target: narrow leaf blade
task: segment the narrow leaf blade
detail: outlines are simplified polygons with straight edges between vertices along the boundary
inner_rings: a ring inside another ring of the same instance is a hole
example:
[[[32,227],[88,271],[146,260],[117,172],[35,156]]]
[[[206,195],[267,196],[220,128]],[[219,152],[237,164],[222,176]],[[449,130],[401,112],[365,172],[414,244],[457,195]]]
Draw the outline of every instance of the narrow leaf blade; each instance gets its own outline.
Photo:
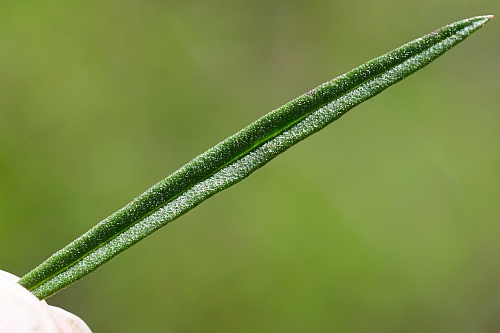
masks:
[[[494,16],[479,16],[453,23],[395,49],[311,90],[270,113],[198,156],[162,181],[158,183],[49,258],[22,278],[19,282],[41,299],[48,297],[90,273],[115,256],[168,223],[182,215],[213,195],[240,181],[295,144],[325,127],[362,102],[375,96],[390,86],[424,67],[467,37],[490,20]]]

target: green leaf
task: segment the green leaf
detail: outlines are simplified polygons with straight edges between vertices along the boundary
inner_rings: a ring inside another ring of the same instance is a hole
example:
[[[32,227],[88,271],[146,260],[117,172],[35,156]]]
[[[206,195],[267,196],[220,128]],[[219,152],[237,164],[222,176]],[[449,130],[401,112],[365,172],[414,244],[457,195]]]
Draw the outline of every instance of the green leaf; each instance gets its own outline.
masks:
[[[19,282],[41,299],[48,297],[90,273],[119,253],[190,210],[213,195],[240,181],[295,144],[325,127],[354,107],[378,94],[390,86],[422,68],[467,37],[490,20],[494,16],[478,16],[450,24],[423,37],[414,40],[388,53],[374,59],[338,77],[315,88],[264,116],[240,131],[198,156],[175,172],[143,193],[126,206],[105,219],[24,276]]]

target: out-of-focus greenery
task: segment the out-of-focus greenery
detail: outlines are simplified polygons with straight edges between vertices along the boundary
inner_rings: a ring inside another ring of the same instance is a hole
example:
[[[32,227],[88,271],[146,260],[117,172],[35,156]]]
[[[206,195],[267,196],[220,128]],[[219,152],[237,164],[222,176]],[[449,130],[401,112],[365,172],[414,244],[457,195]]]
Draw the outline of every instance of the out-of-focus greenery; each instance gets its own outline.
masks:
[[[497,332],[500,328],[500,205],[500,164],[499,25],[496,20],[422,71],[361,106],[330,127],[289,151],[242,183],[218,195],[164,229],[117,257],[87,278],[48,300],[82,317],[95,332],[305,332]],[[239,1],[195,2],[113,1],[67,2],[4,1],[0,14],[0,268],[21,275],[185,162],[260,116],[310,88],[433,29],[469,16],[500,13],[499,1],[364,1]]]

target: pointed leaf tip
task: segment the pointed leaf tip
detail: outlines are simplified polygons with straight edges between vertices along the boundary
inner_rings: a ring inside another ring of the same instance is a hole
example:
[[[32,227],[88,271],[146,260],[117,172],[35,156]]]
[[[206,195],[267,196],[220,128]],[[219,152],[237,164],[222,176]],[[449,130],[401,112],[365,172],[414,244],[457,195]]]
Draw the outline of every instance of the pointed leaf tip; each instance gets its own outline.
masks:
[[[484,20],[485,21],[481,24],[484,24],[488,22],[489,21],[494,18],[494,15],[485,15],[483,16],[478,16],[477,18]]]
[[[479,27],[481,27],[494,18],[494,15],[486,15],[482,16],[482,21],[479,25]]]

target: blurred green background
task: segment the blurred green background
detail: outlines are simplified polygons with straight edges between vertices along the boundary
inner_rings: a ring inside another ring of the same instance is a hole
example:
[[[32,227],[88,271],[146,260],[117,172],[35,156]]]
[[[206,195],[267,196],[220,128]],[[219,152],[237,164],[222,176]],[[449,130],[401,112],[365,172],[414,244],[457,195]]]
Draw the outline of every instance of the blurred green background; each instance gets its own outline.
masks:
[[[498,332],[500,328],[500,102],[499,86],[500,24],[497,18],[430,66],[359,107],[322,132],[301,143],[240,184],[226,190],[105,265],[90,276],[48,300],[81,316],[95,332]],[[368,60],[446,24],[475,15],[500,14],[499,0],[393,1],[124,1],[75,2],[3,1],[0,13],[0,268],[20,276],[115,210],[198,154],[284,102]]]

